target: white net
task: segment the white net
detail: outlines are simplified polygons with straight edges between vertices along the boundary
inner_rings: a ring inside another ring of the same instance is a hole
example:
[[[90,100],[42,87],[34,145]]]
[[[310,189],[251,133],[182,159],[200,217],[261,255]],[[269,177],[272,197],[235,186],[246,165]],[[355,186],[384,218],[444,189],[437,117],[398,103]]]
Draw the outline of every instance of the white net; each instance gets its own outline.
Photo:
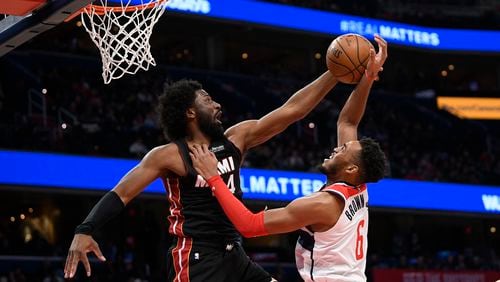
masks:
[[[153,0],[141,2],[141,5],[132,4],[132,0],[122,0],[121,6],[113,7],[107,7],[107,0],[100,0],[103,7],[92,5],[85,8],[81,16],[81,20],[83,25],[89,34],[92,40],[99,48],[102,60],[102,74],[105,84],[109,84],[111,80],[120,78],[126,74],[134,74],[141,69],[147,71],[150,66],[155,66],[156,62],[151,54],[149,41],[154,26],[165,10],[166,0]]]

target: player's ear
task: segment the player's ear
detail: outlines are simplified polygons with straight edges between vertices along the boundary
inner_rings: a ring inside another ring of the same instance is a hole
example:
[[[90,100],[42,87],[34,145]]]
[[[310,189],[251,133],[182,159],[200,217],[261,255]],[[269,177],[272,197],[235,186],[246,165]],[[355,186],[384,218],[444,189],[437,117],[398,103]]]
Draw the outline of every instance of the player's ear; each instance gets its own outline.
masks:
[[[359,167],[358,166],[354,164],[352,164],[348,165],[345,169],[345,172],[351,175],[352,175],[358,172],[359,171]]]
[[[196,113],[194,108],[191,107],[186,110],[186,115],[188,119],[194,119],[196,117]]]

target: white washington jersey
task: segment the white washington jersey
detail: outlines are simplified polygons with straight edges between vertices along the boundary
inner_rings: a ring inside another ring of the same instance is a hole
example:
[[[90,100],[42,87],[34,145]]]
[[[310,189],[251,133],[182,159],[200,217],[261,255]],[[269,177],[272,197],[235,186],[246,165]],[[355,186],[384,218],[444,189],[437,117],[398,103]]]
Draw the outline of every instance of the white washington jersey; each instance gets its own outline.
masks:
[[[328,230],[323,232],[312,232],[306,228],[301,229],[299,238],[296,247],[296,262],[298,270],[302,278],[306,281],[325,281],[354,282],[366,281],[365,271],[367,248],[368,214],[368,194],[365,184],[355,187],[342,183],[336,183],[332,185],[324,187],[320,190],[326,192],[338,195],[345,200],[345,206],[336,224]]]

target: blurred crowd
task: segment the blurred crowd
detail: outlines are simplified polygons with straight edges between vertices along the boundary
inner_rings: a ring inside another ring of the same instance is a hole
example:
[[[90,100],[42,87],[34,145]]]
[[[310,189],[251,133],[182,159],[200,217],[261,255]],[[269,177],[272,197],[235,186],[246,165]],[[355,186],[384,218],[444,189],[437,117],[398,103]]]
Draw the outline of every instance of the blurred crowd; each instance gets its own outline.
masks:
[[[452,271],[475,270],[492,270],[496,271],[500,270],[500,259],[495,249],[490,246],[485,245],[481,247],[461,246],[457,248],[448,249],[443,247],[433,251],[429,251],[429,242],[419,239],[419,235],[416,231],[405,234],[395,232],[392,236],[392,246],[387,254],[382,255],[376,252],[372,252],[368,256],[367,261],[367,265],[372,268],[392,268],[422,270],[443,270]]]
[[[370,249],[367,261],[367,273],[376,268],[393,269],[434,270],[455,271],[459,270],[480,271],[500,271],[500,261],[498,250],[492,247],[493,237],[480,231],[476,226],[487,223],[476,220],[471,221],[473,227],[455,218],[429,217],[422,223],[415,223],[415,216],[400,217],[407,223],[391,228],[382,229],[385,224],[392,225],[399,217],[394,214],[372,213],[371,218],[374,222],[370,231],[369,243]],[[143,200],[134,200],[121,215],[111,221],[94,236],[107,260],[103,263],[98,261],[93,254],[89,254],[92,266],[92,277],[88,279],[84,277],[83,268],[80,264],[76,281],[118,281],[123,282],[164,281],[166,253],[171,240],[162,224],[165,212],[154,211],[164,206],[163,200]],[[36,281],[51,282],[62,281],[64,264],[72,235],[74,224],[98,198],[83,196],[85,202],[67,194],[60,199],[61,203],[54,207],[63,211],[55,221],[58,239],[53,241],[33,224],[37,217],[37,212],[22,221],[8,222],[0,217],[0,282],[26,282]],[[299,281],[294,263],[294,255],[293,251],[298,234],[292,233],[286,236],[275,236],[264,238],[258,244],[250,239],[244,242],[245,248],[252,259],[267,268],[280,281]],[[457,221],[456,228],[443,230],[441,236],[437,236],[428,225],[438,222],[449,224],[445,221]],[[64,208],[70,206],[77,208],[72,210]],[[42,198],[40,194],[30,199]]]
[[[282,80],[180,68],[161,68],[104,86],[99,74],[78,67],[61,65],[49,68],[40,66],[32,68],[33,76],[41,78],[38,84],[46,89],[47,121],[43,123],[43,114],[33,109],[31,115],[26,111],[29,102],[25,95],[8,95],[8,93],[27,93],[34,83],[29,83],[29,76],[13,72],[0,78],[0,147],[18,150],[45,151],[100,156],[140,158],[153,147],[167,142],[158,125],[155,109],[158,95],[162,92],[164,81],[187,77],[199,80],[214,99],[222,104],[225,127],[249,118],[258,118],[280,105],[291,95],[307,83],[301,80]],[[390,161],[390,177],[419,180],[442,181],[499,185],[500,174],[499,149],[500,132],[497,123],[462,120],[444,111],[438,110],[433,99],[421,99],[395,93],[376,87],[371,95],[363,122],[360,127],[360,135],[370,136],[379,140]],[[161,281],[165,257],[162,251],[167,249],[169,238],[161,224],[163,215],[145,210],[138,206],[131,205],[123,216],[110,223],[97,237],[105,256],[109,259],[107,263],[93,263],[94,271],[90,281]],[[342,106],[353,87],[339,85],[310,115],[267,143],[250,151],[243,166],[250,167],[317,172],[316,167],[330,152],[336,141],[336,121]],[[435,239],[421,238],[419,232],[402,233],[395,230],[388,235],[370,231],[371,238],[382,237],[392,238],[383,251],[373,247],[385,245],[378,242],[372,243],[367,269],[390,268],[453,270],[500,270],[500,262],[494,249],[468,245],[459,242],[451,246],[431,247]],[[31,256],[34,262],[25,257],[20,261],[0,262],[0,282],[48,281],[62,281],[64,260],[73,228],[90,208],[92,201],[82,201],[88,205],[68,208],[83,213],[77,215],[67,214],[74,222],[55,224],[70,229],[59,235],[60,239],[50,243],[43,235],[32,229],[30,241],[21,235],[26,225],[18,221],[13,224],[2,218],[0,229],[0,256]],[[293,233],[287,241],[266,249],[248,247],[248,253],[257,261],[267,266],[276,277],[286,277],[281,281],[298,281],[293,262],[293,247],[295,240]],[[83,274],[79,273],[78,281],[84,281]]]
[[[298,80],[280,80],[218,72],[201,72],[190,69],[161,68],[104,86],[99,75],[74,67],[61,66],[52,68],[42,67],[35,68],[34,73],[47,93],[39,95],[46,100],[47,120],[43,120],[41,111],[26,112],[33,101],[29,102],[24,95],[4,95],[0,115],[0,136],[0,147],[22,150],[47,151],[89,155],[134,158],[141,158],[152,148],[167,142],[158,124],[155,108],[166,79],[171,81],[186,77],[199,80],[205,88],[223,107],[223,123],[226,128],[245,119],[259,118],[279,106],[296,91],[308,82]],[[371,96],[360,130],[360,135],[373,137],[380,142],[390,161],[389,177],[406,179],[500,185],[500,132],[498,123],[463,120],[436,108],[435,99],[422,99],[400,95],[375,87]],[[310,115],[267,143],[249,152],[243,166],[261,168],[315,172],[318,164],[329,154],[336,143],[336,121],[339,113],[352,88],[340,84]],[[28,93],[27,78],[14,74],[0,82],[4,93]]]
[[[49,205],[40,205],[33,214],[27,214],[23,220],[18,218],[14,221],[1,217],[0,224],[0,282],[31,282],[38,281],[49,282],[64,281],[64,264],[75,226],[88,208],[89,204],[94,202],[97,198],[81,196],[86,200],[79,200],[71,196],[65,196]],[[107,225],[93,236],[96,240],[107,261],[103,263],[98,261],[93,254],[89,254],[89,258],[92,265],[92,277],[87,280],[80,264],[76,281],[165,281],[161,277],[166,271],[165,267],[166,253],[170,240],[160,218],[166,211],[157,213],[145,208],[151,206],[151,202],[139,201],[134,201],[127,207],[126,211],[106,224]],[[46,202],[45,196],[40,194],[34,197],[26,197],[31,203],[36,203],[36,198]],[[39,219],[48,217],[48,224],[41,226],[36,224]],[[45,227],[53,224],[55,236],[48,236],[51,232]],[[164,207],[164,202],[156,200],[153,205],[158,208]],[[55,217],[53,211],[59,211]],[[11,210],[16,210],[14,205]]]
[[[241,45],[224,50],[236,54],[235,59],[228,58],[221,67],[208,67],[194,50],[179,43],[177,53],[169,54],[167,48],[157,57],[160,65],[151,70],[104,85],[99,72],[100,64],[95,50],[84,33],[69,32],[74,38],[42,41],[39,46],[31,45],[37,54],[28,48],[0,60],[0,148],[8,149],[141,159],[151,148],[168,142],[159,126],[155,109],[165,82],[186,78],[197,79],[222,107],[224,128],[243,120],[259,118],[281,105],[294,93],[314,78],[314,67],[306,70],[307,61],[294,65],[288,60],[301,60],[294,52],[277,48],[269,57],[277,58],[275,63],[263,68],[259,61],[249,62],[240,60]],[[477,121],[460,119],[436,107],[435,94],[450,92],[456,95],[477,96],[489,91],[497,95],[498,81],[494,71],[498,66],[492,63],[488,65],[465,56],[439,55],[442,61],[435,60],[429,53],[407,53],[394,48],[381,81],[374,86],[359,132],[361,136],[369,136],[379,141],[389,160],[388,177],[404,179],[500,185],[500,126],[497,121]],[[162,281],[165,253],[169,240],[162,222],[165,217],[164,203],[156,204],[158,211],[145,210],[141,201],[127,208],[127,212],[109,224],[97,237],[108,263],[93,263],[95,271],[90,281]],[[446,246],[438,244],[452,240],[441,234],[424,237],[420,231],[401,232],[392,228],[405,224],[399,222],[385,228],[378,228],[388,217],[375,214],[377,230],[371,231],[368,268],[393,268],[459,270],[500,270],[499,254],[484,240],[458,241]],[[0,282],[48,281],[62,281],[64,261],[74,228],[98,198],[89,201],[78,199],[62,209],[71,220],[55,223],[59,227],[57,240],[50,240],[34,227],[27,238],[27,222],[12,221],[0,213]],[[268,142],[252,150],[246,155],[244,167],[317,172],[317,167],[336,144],[336,121],[342,107],[353,87],[339,84],[311,114]],[[457,23],[430,9],[418,9],[420,15],[405,7],[412,7],[416,1],[398,1],[390,5],[377,0],[363,1],[316,1],[272,0],[283,3],[415,23],[489,28],[498,25],[498,18],[487,13],[468,22],[457,16]],[[257,262],[284,264],[281,270],[272,270],[276,277],[294,277],[293,250],[296,235],[292,234],[264,251],[249,244],[248,252]],[[468,61],[445,80],[438,74],[450,64]],[[453,1],[441,0],[436,2],[420,1],[424,5],[458,5]],[[461,0],[460,6],[477,7],[479,1]],[[322,59],[312,62],[318,65],[316,72],[325,69]],[[5,255],[20,257],[10,263]],[[207,53],[203,44],[198,53]]]

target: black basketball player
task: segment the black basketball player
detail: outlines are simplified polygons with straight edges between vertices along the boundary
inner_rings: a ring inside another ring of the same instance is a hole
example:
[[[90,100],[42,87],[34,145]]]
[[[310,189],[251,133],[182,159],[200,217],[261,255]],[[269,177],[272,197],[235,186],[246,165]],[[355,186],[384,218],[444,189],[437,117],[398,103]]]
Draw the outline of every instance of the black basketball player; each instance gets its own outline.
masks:
[[[161,96],[159,108],[161,124],[166,134],[172,142],[152,149],[137,166],[127,173],[114,188],[99,201],[81,225],[77,227],[65,265],[65,278],[74,277],[79,261],[83,263],[88,276],[92,273],[86,253],[93,252],[101,261],[105,260],[97,244],[91,235],[106,222],[121,212],[127,204],[157,178],[161,178],[166,188],[170,205],[169,232],[176,237],[169,251],[169,281],[271,281],[271,276],[258,265],[249,260],[239,244],[240,235],[226,216],[215,198],[211,196],[210,189],[202,188],[208,185],[195,171],[188,153],[188,146],[195,144],[207,144],[221,163],[222,177],[234,194],[241,199],[239,171],[243,156],[247,150],[261,144],[284,130],[291,124],[306,116],[338,82],[328,71],[294,94],[285,104],[258,120],[247,120],[233,126],[224,132],[220,119],[222,114],[221,105],[214,101],[198,81],[182,80],[165,87],[165,93]]]
[[[359,282],[367,280],[365,273],[367,249],[368,213],[368,192],[366,183],[378,181],[383,178],[386,166],[385,156],[379,145],[374,140],[367,138],[358,139],[357,128],[364,114],[370,90],[387,57],[387,44],[383,38],[375,34],[375,40],[379,46],[378,54],[371,48],[366,73],[347,100],[339,115],[337,123],[337,146],[328,158],[324,160],[319,170],[327,176],[327,182],[318,192],[296,199],[285,207],[265,210],[255,214],[248,210],[229,190],[223,179],[219,176],[221,165],[206,145],[190,145],[191,156],[195,169],[206,179],[213,193],[230,219],[243,236],[251,237],[290,232],[300,229],[298,242],[295,251],[297,268],[304,281],[331,281],[342,282],[355,281]]]

